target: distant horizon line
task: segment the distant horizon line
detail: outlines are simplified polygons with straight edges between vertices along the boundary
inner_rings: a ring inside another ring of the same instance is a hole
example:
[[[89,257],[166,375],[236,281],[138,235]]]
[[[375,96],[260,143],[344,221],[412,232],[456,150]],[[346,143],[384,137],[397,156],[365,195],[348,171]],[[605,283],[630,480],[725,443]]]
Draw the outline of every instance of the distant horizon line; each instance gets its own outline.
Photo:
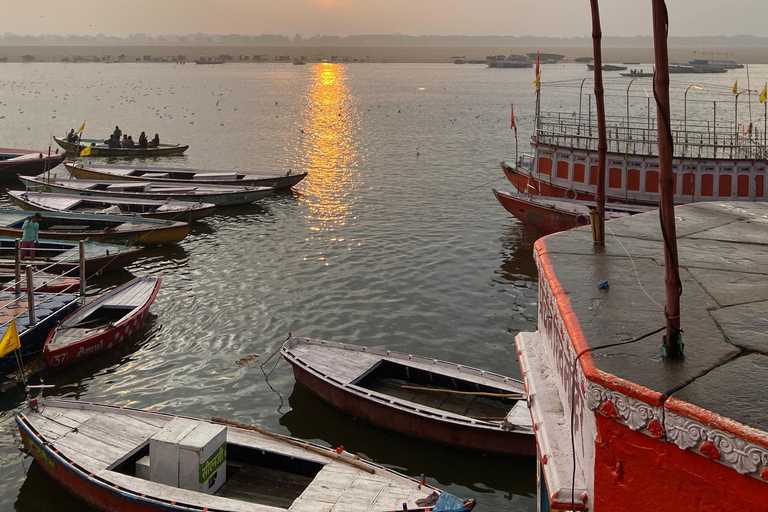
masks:
[[[185,35],[169,34],[154,36],[147,34],[132,34],[128,36],[109,36],[102,34],[91,36],[46,34],[34,36],[5,33],[0,36],[0,46],[54,46],[58,45],[81,46],[97,45],[154,46],[370,46],[496,46],[587,47],[592,45],[592,36],[575,36],[571,37],[541,36],[422,35],[416,36],[398,33],[382,34],[362,34],[345,36],[317,35],[306,38],[298,34],[291,36],[276,34],[251,35],[190,33]],[[761,47],[768,45],[768,36],[736,35],[736,36],[713,35],[693,36],[670,36],[668,41],[669,47],[713,47],[728,48]],[[632,48],[651,47],[654,39],[650,36],[602,36],[603,47]]]

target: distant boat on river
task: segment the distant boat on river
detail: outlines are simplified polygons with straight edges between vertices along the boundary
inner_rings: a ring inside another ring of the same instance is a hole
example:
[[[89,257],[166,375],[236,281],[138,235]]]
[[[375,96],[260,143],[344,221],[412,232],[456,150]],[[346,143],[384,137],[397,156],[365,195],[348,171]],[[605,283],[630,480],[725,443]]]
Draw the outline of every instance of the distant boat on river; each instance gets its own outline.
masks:
[[[305,172],[294,172],[290,169],[286,172],[246,171],[248,172],[206,170],[185,168],[156,167],[112,166],[99,166],[80,163],[65,163],[65,167],[73,178],[91,180],[145,181],[172,184],[230,186],[242,187],[246,186],[267,187],[277,190],[290,188],[302,181],[309,173]]]
[[[171,199],[159,200],[133,198],[101,197],[84,194],[68,194],[37,191],[16,191],[7,189],[6,192],[13,202],[25,210],[40,211],[114,215],[129,217],[138,215],[148,218],[189,222],[198,220],[213,213],[218,206],[211,203],[195,203]]]
[[[81,154],[86,147],[90,148],[90,152],[88,156],[97,157],[140,157],[149,156],[178,155],[183,153],[188,149],[189,145],[181,145],[161,144],[155,147],[139,148],[140,147],[128,148],[109,148],[102,139],[81,139],[75,143],[54,137],[54,141],[70,155],[81,156]]]
[[[28,190],[39,191],[53,191],[64,194],[91,195],[105,198],[112,197],[128,199],[141,199],[164,200],[170,198],[176,200],[195,203],[210,203],[220,206],[233,206],[251,203],[269,196],[275,189],[266,187],[220,186],[203,184],[163,183],[144,181],[121,181],[103,180],[61,179],[57,178],[43,179],[27,177],[19,177]]]

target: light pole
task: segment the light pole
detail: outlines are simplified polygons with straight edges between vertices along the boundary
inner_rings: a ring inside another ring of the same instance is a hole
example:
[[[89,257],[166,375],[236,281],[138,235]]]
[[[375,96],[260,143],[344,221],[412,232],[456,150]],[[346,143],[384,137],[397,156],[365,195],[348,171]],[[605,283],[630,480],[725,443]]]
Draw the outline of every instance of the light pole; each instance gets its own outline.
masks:
[[[632,138],[629,136],[630,132],[630,95],[629,97],[630,92],[630,88],[632,84],[636,79],[637,78],[633,78],[629,83],[627,89],[627,102],[626,106],[627,112],[627,132],[628,138]]]
[[[738,99],[739,95],[743,93],[749,91],[746,89],[736,93],[735,98],[735,115],[734,120],[735,140],[735,144],[738,145],[738,137],[739,133],[738,122]]]
[[[687,141],[687,94],[690,88],[694,88],[698,90],[706,90],[701,84],[697,83],[691,83],[686,89],[684,95],[684,130],[686,133],[686,143]]]
[[[582,91],[585,81],[589,79],[588,78],[584,78],[581,83],[580,87],[579,100],[579,112],[578,117],[577,134],[581,135],[580,134],[581,123],[582,107]],[[590,115],[591,113],[591,108],[590,110]]]

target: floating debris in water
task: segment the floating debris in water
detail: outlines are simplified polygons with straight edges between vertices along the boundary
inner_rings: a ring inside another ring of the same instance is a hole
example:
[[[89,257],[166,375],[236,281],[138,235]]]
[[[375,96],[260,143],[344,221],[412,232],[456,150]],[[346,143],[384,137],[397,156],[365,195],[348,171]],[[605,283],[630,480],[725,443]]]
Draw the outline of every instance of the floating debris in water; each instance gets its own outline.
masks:
[[[258,354],[251,354],[243,357],[236,361],[237,365],[242,367],[245,366],[250,366],[250,363],[260,357]]]

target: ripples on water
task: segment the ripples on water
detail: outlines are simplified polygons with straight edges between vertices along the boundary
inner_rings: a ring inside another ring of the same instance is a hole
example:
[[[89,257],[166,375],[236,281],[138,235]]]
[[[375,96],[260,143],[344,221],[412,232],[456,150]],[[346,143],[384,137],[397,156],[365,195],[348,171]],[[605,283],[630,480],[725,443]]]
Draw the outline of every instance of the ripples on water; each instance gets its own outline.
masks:
[[[271,392],[259,365],[277,350],[288,333],[412,352],[520,377],[513,344],[514,333],[536,328],[536,273],[530,239],[523,239],[519,224],[496,202],[489,188],[507,188],[497,162],[514,156],[514,141],[509,125],[509,102],[515,102],[521,151],[525,151],[533,112],[532,70],[490,70],[481,66],[365,64],[179,66],[155,64],[4,64],[0,85],[0,146],[44,148],[51,133],[63,135],[86,120],[85,137],[107,136],[118,124],[126,134],[159,133],[163,141],[190,144],[186,156],[138,163],[222,169],[309,170],[310,176],[291,193],[277,194],[259,204],[225,209],[195,225],[189,237],[176,246],[149,250],[129,271],[101,277],[89,284],[91,295],[138,275],[160,275],[163,284],[144,333],[115,351],[45,378],[58,389],[47,394],[140,407],[151,407],[197,417],[224,416],[355,452],[414,476],[425,472],[429,481],[461,496],[478,498],[480,510],[535,510],[535,463],[473,455],[416,441],[364,424],[326,405],[295,384],[289,366],[281,361],[270,374]],[[16,388],[0,396],[2,450],[0,454],[0,510],[83,509],[35,468],[24,478],[12,416],[24,399]],[[570,92],[553,92],[547,108],[575,111],[579,100]],[[587,76],[581,66],[545,66],[551,80]],[[253,353],[261,356],[247,368],[235,361]],[[263,368],[271,372],[277,356]]]

